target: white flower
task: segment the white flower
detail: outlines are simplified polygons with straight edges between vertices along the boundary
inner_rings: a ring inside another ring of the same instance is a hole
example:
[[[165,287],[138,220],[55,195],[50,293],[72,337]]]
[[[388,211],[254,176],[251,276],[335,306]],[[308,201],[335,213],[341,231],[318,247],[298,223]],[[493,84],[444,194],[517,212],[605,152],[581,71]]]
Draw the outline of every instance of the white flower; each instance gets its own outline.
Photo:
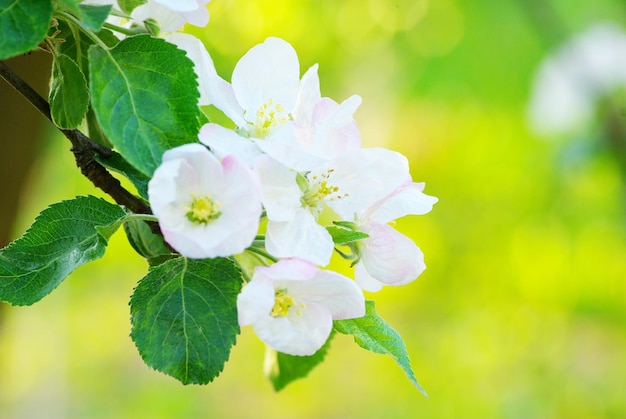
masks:
[[[539,133],[546,134],[565,132],[588,122],[593,115],[596,102],[620,87],[626,87],[626,33],[618,27],[608,24],[600,24],[575,37],[557,51],[542,62],[536,74],[528,110],[531,127]]]
[[[367,233],[369,237],[359,241],[357,245],[361,257],[355,267],[355,278],[357,282],[364,290],[373,292],[378,291],[385,285],[404,285],[416,279],[426,268],[422,252],[411,239],[395,230],[389,223],[396,219],[409,214],[419,215],[428,213],[438,200],[423,193],[424,184],[410,182],[397,189],[387,197],[374,205],[361,216],[358,225],[358,230]]]
[[[237,299],[238,319],[241,326],[252,325],[255,332],[261,340],[274,349],[287,354],[304,356],[313,354],[322,347],[328,338],[332,329],[332,321],[337,320],[362,317],[365,313],[365,304],[362,292],[352,280],[334,272],[319,269],[307,262],[295,259],[280,261],[269,267],[257,267],[251,280],[243,289]]]
[[[316,106],[321,99],[317,69],[317,65],[313,65],[300,79],[300,68],[296,52],[288,42],[278,38],[267,38],[264,42],[253,47],[241,58],[235,67],[232,77],[232,84],[219,77],[212,62],[207,55],[206,74],[207,91],[211,103],[226,114],[237,125],[237,132],[242,137],[238,140],[225,141],[223,134],[216,138],[213,134],[220,129],[209,124],[209,129],[201,131],[200,140],[207,145],[219,156],[238,153],[244,148],[256,150],[260,147],[263,151],[273,154],[271,148],[265,149],[265,145],[275,142],[283,142],[277,148],[277,158],[281,160],[280,155],[290,155],[292,151],[299,152],[302,144],[309,142],[312,135],[308,132],[315,125],[323,125],[320,130],[324,130],[329,133],[324,137],[330,142],[336,138],[331,129],[340,130],[334,126],[340,123],[346,124],[352,122],[351,115],[361,101],[357,96],[347,105],[340,110],[345,113],[347,108],[352,109],[349,122],[334,120],[324,111],[333,106],[326,101]],[[356,142],[361,143],[355,125],[350,133],[356,132]],[[328,120],[324,125],[319,120],[324,116]],[[296,136],[301,134],[303,138],[299,140]],[[315,159],[312,154],[306,158]]]
[[[145,3],[137,7],[132,11],[131,16],[135,22],[142,22],[148,19],[155,19],[159,24],[160,30],[167,33],[176,31],[182,28],[187,23],[200,27],[206,26],[209,21],[209,14],[206,5],[210,0],[149,0]]]
[[[262,198],[268,220],[266,236],[266,248],[273,255],[280,258],[295,257],[305,259],[321,266],[326,266],[329,262],[334,246],[332,239],[326,228],[318,223],[318,217],[327,208],[343,220],[354,221],[376,202],[410,179],[407,159],[399,153],[380,148],[355,150],[305,173],[299,173],[289,169],[269,156],[265,155],[259,156],[256,161],[256,169],[261,180]]]
[[[231,84],[218,76],[210,57],[206,56],[205,75],[206,90],[211,103],[226,114],[236,125],[240,137],[227,140],[225,135],[214,136],[221,129],[212,124],[200,134],[200,141],[207,145],[219,156],[234,154],[246,159],[237,153],[245,151],[245,155],[260,154],[261,150],[287,166],[300,171],[309,170],[352,149],[360,147],[360,136],[352,116],[362,101],[356,94],[339,105],[329,98],[321,98],[317,63],[308,69],[300,81],[298,56],[292,46],[285,41],[277,38],[269,38],[248,51],[239,61],[234,70]]]
[[[299,171],[309,171],[330,160],[336,159],[352,151],[358,150],[361,144],[360,133],[352,116],[362,101],[359,96],[354,95],[339,104],[329,98],[321,98],[312,104],[308,103],[301,109],[296,108],[297,114],[293,114],[293,120],[285,124],[273,134],[263,141],[256,141],[259,148],[289,168]]]
[[[293,111],[298,97],[299,87],[299,64],[296,52],[290,44],[282,39],[271,37],[250,49],[236,64],[232,77],[232,84],[227,83],[215,73],[211,75],[210,82],[214,87],[209,89],[211,96],[211,103],[226,114],[237,126],[240,130],[252,137],[263,138],[289,119],[289,113]]]
[[[260,193],[258,180],[249,168],[232,156],[225,158],[220,162],[213,154],[200,144],[187,144],[167,151],[163,154],[163,162],[156,170],[147,188],[152,210],[159,221],[160,227],[166,241],[183,256],[194,258],[204,258],[223,257],[239,253],[246,249],[253,241],[258,229],[261,212]]]

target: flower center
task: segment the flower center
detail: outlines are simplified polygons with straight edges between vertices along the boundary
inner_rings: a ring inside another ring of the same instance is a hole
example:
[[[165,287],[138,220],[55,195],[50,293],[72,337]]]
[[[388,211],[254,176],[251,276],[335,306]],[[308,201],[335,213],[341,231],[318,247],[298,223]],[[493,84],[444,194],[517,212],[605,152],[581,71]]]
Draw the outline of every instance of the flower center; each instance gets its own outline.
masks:
[[[262,104],[256,112],[256,118],[252,128],[251,132],[254,137],[259,138],[263,138],[269,134],[278,126],[289,120],[289,118],[283,105],[279,103],[274,103],[273,99],[269,99],[267,103]]]
[[[270,313],[271,317],[284,317],[288,315],[290,310],[292,306],[298,306],[301,308],[305,308],[305,303],[296,304],[295,300],[291,296],[287,294],[287,289],[280,289],[275,292],[275,303]],[[300,308],[296,310],[296,315],[301,315]]]
[[[192,222],[196,224],[207,224],[213,220],[217,219],[222,214],[219,210],[220,204],[212,199],[208,193],[206,196],[200,197],[192,196],[192,201],[187,210],[186,217]]]
[[[298,175],[297,181],[303,193],[301,200],[302,205],[313,209],[319,212],[323,211],[324,201],[333,201],[337,199],[340,200],[349,196],[349,193],[339,194],[340,188],[332,183],[330,179],[335,169],[329,169],[327,172],[320,175],[316,175],[306,176]]]

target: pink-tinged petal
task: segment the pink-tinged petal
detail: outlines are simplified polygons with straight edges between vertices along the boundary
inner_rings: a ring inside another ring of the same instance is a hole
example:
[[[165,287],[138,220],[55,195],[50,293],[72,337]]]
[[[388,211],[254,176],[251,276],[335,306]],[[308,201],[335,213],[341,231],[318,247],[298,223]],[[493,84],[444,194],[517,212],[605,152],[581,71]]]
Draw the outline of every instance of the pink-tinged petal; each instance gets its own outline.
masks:
[[[246,113],[246,117],[250,122],[254,122],[257,112],[262,105],[269,103],[270,99],[276,104],[280,104],[288,113],[294,108],[298,94],[299,82],[299,65],[296,52],[290,44],[280,38],[267,38],[264,43],[254,46],[239,60],[233,72],[232,81],[235,97]]]
[[[278,130],[268,136],[264,139],[254,140],[261,150],[290,169],[300,172],[304,172],[309,171],[323,164],[327,160],[311,154],[310,150],[313,137],[313,132],[309,129],[293,121],[289,121],[281,125]]]
[[[294,315],[266,319],[253,323],[254,330],[261,340],[277,351],[293,355],[306,356],[314,354],[327,340],[332,329],[332,318],[327,309],[323,306],[312,303],[300,311],[300,315]]]
[[[290,170],[269,156],[262,155],[257,158],[255,168],[257,172],[261,183],[262,201],[270,221],[290,222],[296,216],[296,212],[300,210],[302,206],[300,201],[302,194],[296,180],[296,173]]]
[[[376,292],[380,291],[383,287],[383,283],[374,278],[370,275],[362,262],[360,262],[355,265],[354,270],[354,275],[357,285],[366,291],[371,292]]]
[[[257,147],[255,143],[246,138],[242,137],[232,130],[223,127],[214,123],[210,123],[202,126],[198,135],[198,140],[212,149],[210,150],[221,159],[229,155],[233,155],[246,164],[251,167],[253,166],[256,158],[261,154],[261,150]]]
[[[366,148],[353,151],[329,163],[318,170],[320,176],[330,169],[334,170],[329,183],[339,188],[338,195],[348,195],[341,199],[335,199],[326,203],[345,220],[353,220],[355,215],[360,216],[375,203],[388,195],[398,187],[410,180],[408,161],[402,154],[382,148]]]
[[[257,278],[244,286],[237,298],[238,320],[240,326],[244,326],[253,324],[261,319],[270,317],[270,313],[275,303],[275,290],[271,280],[264,278]]]
[[[316,104],[321,98],[319,77],[318,74],[318,64],[314,64],[305,72],[300,81],[300,85],[298,94],[296,104],[292,113],[294,120],[306,126],[310,126],[313,114],[313,110]]]
[[[315,134],[311,152],[327,159],[332,159],[337,158],[346,153],[358,150],[360,148],[361,142],[359,131],[353,116],[358,107],[361,103],[361,98],[357,95],[353,95],[339,105],[329,98],[323,98],[316,104],[313,116],[312,123]]]
[[[182,160],[188,163],[190,169],[185,175],[187,185],[181,184],[184,189],[188,189],[190,182],[193,188],[198,188],[206,192],[216,193],[220,190],[223,180],[223,175],[221,166],[215,155],[200,144],[192,143],[180,146],[166,151],[163,156],[163,161]]]
[[[365,302],[363,294],[361,290],[354,281],[344,276],[331,271],[323,270],[318,270],[316,276],[309,281],[285,282],[284,284],[288,289],[289,294],[297,301],[303,301],[307,307],[310,303],[319,304],[327,308],[331,314],[333,320],[337,320],[362,317],[365,313]],[[278,284],[279,288],[283,284],[279,282]]]
[[[255,270],[255,277],[258,276],[276,281],[307,281],[313,279],[316,275],[318,271],[317,267],[308,261],[299,259],[282,259],[269,267],[257,267]]]
[[[221,161],[224,176],[223,187],[223,193],[214,197],[220,203],[222,215],[211,223],[215,230],[210,241],[215,240],[215,253],[224,256],[240,253],[250,246],[255,237],[258,230],[262,207],[260,197],[260,186],[257,178],[252,170],[233,156],[228,156]]]
[[[380,223],[385,223],[407,215],[422,215],[431,211],[433,206],[439,200],[435,197],[423,194],[424,183],[417,183],[409,182],[394,191],[387,197],[372,207],[364,216],[364,218]]]
[[[370,236],[360,243],[361,261],[369,274],[374,278],[386,285],[403,285],[413,281],[425,270],[424,257],[422,252],[412,240],[386,224],[371,223],[361,227],[361,230]]]
[[[156,169],[148,187],[148,193],[153,211],[157,218],[166,241],[183,256],[194,258],[209,258],[230,256],[241,252],[251,244],[258,229],[260,215],[262,210],[258,180],[249,168],[231,156],[226,158],[220,163],[213,154],[200,144],[187,144],[167,151],[164,155],[162,164]],[[204,222],[194,222],[187,217],[192,203],[196,199],[209,199],[212,205],[217,205],[217,217]]]
[[[312,214],[307,209],[302,209],[296,212],[295,216],[291,221],[285,222],[276,222],[271,220],[268,222],[266,236],[266,246],[269,253],[278,258],[288,258],[292,257],[307,260],[319,266],[326,266],[329,262],[334,246],[331,236],[326,229],[318,224]]]

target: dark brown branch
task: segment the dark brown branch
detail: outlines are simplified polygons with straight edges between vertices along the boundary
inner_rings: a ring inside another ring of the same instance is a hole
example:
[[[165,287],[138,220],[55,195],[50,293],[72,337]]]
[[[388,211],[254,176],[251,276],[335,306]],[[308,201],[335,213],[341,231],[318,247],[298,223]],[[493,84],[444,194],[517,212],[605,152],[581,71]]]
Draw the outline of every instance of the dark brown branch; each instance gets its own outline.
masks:
[[[120,182],[114,177],[100,164],[94,158],[96,153],[108,158],[111,154],[111,150],[101,146],[90,139],[77,129],[67,130],[58,128],[72,144],[71,150],[75,157],[76,163],[81,172],[85,176],[96,186],[113,198],[117,204],[121,205],[138,214],[151,214],[150,207],[142,200],[121,186]],[[0,60],[0,76],[14,88],[43,115],[52,122],[49,103],[43,98],[4,63]]]

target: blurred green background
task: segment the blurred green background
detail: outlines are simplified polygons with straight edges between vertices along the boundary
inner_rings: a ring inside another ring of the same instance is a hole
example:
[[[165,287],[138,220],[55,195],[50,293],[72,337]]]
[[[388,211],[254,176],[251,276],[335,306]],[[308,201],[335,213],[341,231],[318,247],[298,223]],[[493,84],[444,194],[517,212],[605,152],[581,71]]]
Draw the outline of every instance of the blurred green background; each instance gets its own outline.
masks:
[[[104,259],[80,268],[54,292],[33,307],[3,308],[0,332],[0,417],[5,418],[625,418],[626,413],[626,186],[613,155],[590,148],[583,158],[567,159],[568,138],[541,139],[528,129],[526,110],[534,72],[543,58],[574,34],[597,22],[610,21],[626,27],[626,6],[623,0],[566,1],[372,0],[261,0],[213,0],[209,5],[211,21],[205,29],[189,28],[204,39],[221,75],[228,79],[237,60],[252,46],[273,35],[289,40],[298,52],[303,70],[319,62],[323,95],[340,101],[357,92],[364,100],[356,116],[365,145],[390,147],[409,156],[414,180],[427,182],[425,192],[441,199],[429,215],[400,219],[399,229],[414,238],[425,254],[428,270],[414,283],[367,296],[376,300],[379,313],[403,335],[418,379],[431,396],[427,400],[412,386],[391,358],[364,351],[345,336],[336,337],[326,361],[309,375],[276,394],[262,375],[264,345],[245,327],[221,376],[208,386],[185,386],[144,366],[129,337],[128,299],[137,280],[147,272],[145,262],[133,253],[121,232],[115,235]],[[19,217],[13,228],[13,238],[20,236],[40,210],[54,202],[96,192],[75,168],[67,141],[48,126],[42,148],[21,195]]]

